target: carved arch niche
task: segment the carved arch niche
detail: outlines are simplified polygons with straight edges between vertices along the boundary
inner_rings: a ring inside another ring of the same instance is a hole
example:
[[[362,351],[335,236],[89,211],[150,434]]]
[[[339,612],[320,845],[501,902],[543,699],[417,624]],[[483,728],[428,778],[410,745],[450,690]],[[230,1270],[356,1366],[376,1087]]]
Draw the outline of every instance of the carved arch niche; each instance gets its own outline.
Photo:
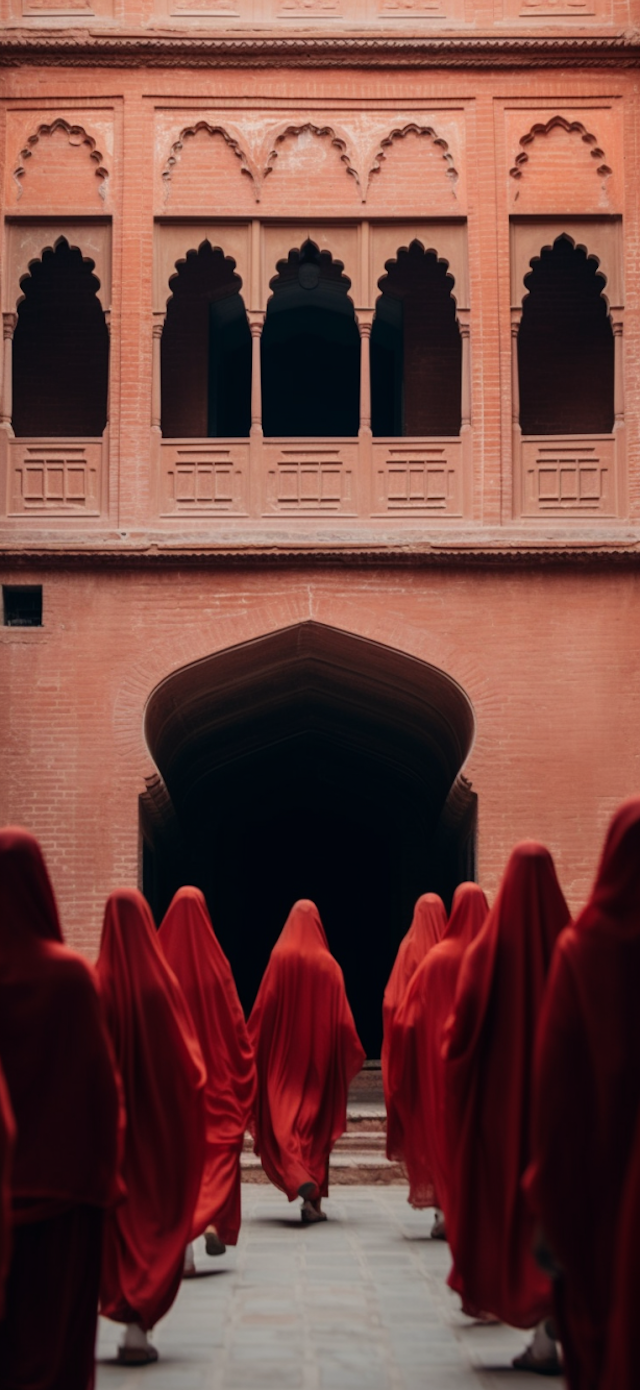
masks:
[[[6,206],[8,211],[23,215],[101,215],[111,211],[110,175],[112,170],[112,123],[97,118],[93,121],[90,113],[77,113],[40,120],[30,117],[26,128],[24,113],[12,112],[8,122],[8,146],[10,157],[7,163]],[[21,116],[21,131],[17,130],[16,116]],[[14,130],[17,137],[14,145]]]
[[[466,211],[462,120],[453,124],[449,118],[443,126],[438,120],[409,118],[380,137],[367,162],[366,188],[365,192],[367,211],[409,216],[459,216]]]
[[[259,192],[259,182],[256,169],[244,146],[240,132],[226,123],[222,125],[214,120],[201,119],[184,126],[172,144],[162,169],[160,197],[161,210],[168,213],[207,212],[222,216],[255,215]]]
[[[616,111],[611,108],[573,112],[550,112],[531,120],[531,112],[508,112],[508,198],[511,212],[518,215],[563,213],[581,215],[598,215],[622,212],[622,192],[617,173],[622,155],[622,144]]]
[[[84,260],[93,264],[93,272],[99,283],[96,294],[104,312],[108,316],[111,306],[111,220],[94,221],[40,220],[12,221],[7,224],[4,272],[3,303],[8,314],[14,314],[23,296],[21,282],[29,273],[31,264],[42,259],[45,250],[54,248],[61,239],[66,240],[71,248],[79,248]]]
[[[284,216],[335,215],[362,212],[362,192],[360,174],[353,163],[349,139],[337,126],[293,121],[271,133],[263,148],[260,201],[262,214],[277,213]]]

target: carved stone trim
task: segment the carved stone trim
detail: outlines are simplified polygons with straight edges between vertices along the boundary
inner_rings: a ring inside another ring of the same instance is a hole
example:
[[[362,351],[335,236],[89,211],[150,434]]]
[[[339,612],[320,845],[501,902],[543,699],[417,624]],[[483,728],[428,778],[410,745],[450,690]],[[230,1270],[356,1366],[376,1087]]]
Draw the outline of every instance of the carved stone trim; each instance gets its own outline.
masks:
[[[536,139],[547,135],[554,129],[560,129],[569,134],[579,135],[581,139],[589,148],[590,156],[599,164],[595,171],[602,181],[604,187],[613,170],[604,162],[605,158],[604,151],[598,146],[597,137],[588,131],[582,122],[576,120],[570,121],[560,115],[555,115],[546,123],[535,123],[526,134],[521,137],[519,143],[521,148],[509,173],[511,178],[518,181],[522,178],[525,166],[529,159],[528,146],[532,145]]]
[[[637,30],[610,37],[465,35],[458,37],[333,36],[281,35],[235,37],[136,33],[117,36],[96,31],[79,34],[46,33],[15,29],[0,36],[0,66],[18,66],[28,62],[69,67],[104,66],[184,67],[209,68],[212,62],[223,61],[230,66],[271,67],[276,59],[282,66],[343,67],[346,60],[363,67],[386,67],[391,59],[393,66],[484,69],[495,68],[637,67],[640,62],[640,35]]]
[[[289,123],[281,127],[275,135],[270,136],[269,141],[271,148],[265,160],[262,175],[263,182],[273,170],[279,152],[278,148],[289,138],[298,136],[306,132],[310,132],[320,138],[329,138],[332,146],[338,151],[340,160],[345,166],[346,172],[354,178],[359,188],[361,188],[361,182],[359,174],[353,165],[348,150],[348,142],[345,134],[332,125],[318,125],[311,121],[304,121],[300,123]],[[362,196],[364,202],[364,194],[361,189]]]
[[[364,202],[374,176],[379,174],[387,152],[396,141],[403,139],[410,134],[428,137],[441,152],[444,165],[444,172],[450,183],[452,195],[456,198],[456,186],[459,176],[453,162],[453,158],[447,141],[437,134],[433,127],[422,125],[416,122],[409,122],[405,125],[391,130],[388,135],[381,140],[372,163],[368,171],[368,178],[366,191],[362,194]]]
[[[251,181],[254,196],[257,202],[260,194],[258,175],[250,160],[241,146],[240,141],[229,129],[221,124],[212,125],[207,120],[201,120],[182,130],[179,137],[173,144],[162,174],[166,199],[168,199],[173,169],[182,156],[185,141],[205,130],[210,136],[220,135],[239,160],[242,174],[247,175]]]

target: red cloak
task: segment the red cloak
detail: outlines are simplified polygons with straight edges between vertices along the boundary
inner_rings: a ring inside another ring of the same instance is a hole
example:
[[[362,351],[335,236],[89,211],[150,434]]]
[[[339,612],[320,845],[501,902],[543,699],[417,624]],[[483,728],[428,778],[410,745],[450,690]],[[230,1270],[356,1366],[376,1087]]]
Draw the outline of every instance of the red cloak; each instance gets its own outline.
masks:
[[[433,893],[425,893],[416,901],[411,926],[400,944],[383,997],[383,1037],[381,1053],[381,1066],[385,1099],[388,1105],[388,1067],[392,1030],[396,1011],[404,996],[407,986],[417,967],[433,946],[441,940],[446,926],[447,918],[445,907],[440,897]]]
[[[637,1339],[638,1317],[638,1292],[640,1284],[640,1123],[638,1123],[632,1152],[628,1167],[623,1198],[621,1203],[615,1251],[612,1309],[609,1324],[604,1373],[598,1390],[638,1390],[638,1352]]]
[[[409,1201],[416,1209],[436,1205],[447,1211],[447,1156],[444,1123],[444,1063],[442,1057],[442,1038],[445,1024],[452,1010],[459,971],[465,951],[482,926],[488,910],[487,899],[478,884],[462,883],[456,890],[444,938],[429,950],[415,971],[395,1015],[389,1055],[389,1124],[388,1157],[404,1159],[410,1184]]]
[[[5,1283],[10,1263],[11,1245],[11,1169],[16,1133],[14,1116],[4,1075],[0,1066],[0,1322],[4,1315],[4,1299]]]
[[[128,1119],[123,1166],[128,1198],[109,1215],[105,1225],[101,1288],[101,1311],[105,1316],[123,1323],[135,1322],[148,1330],[168,1311],[180,1287],[185,1247],[190,1239],[193,1213],[200,1185],[204,1155],[203,1090],[206,1076],[200,1050],[182,991],[159,946],[150,908],[137,889],[114,891],[107,900],[97,971],[104,1004],[123,1084]]]
[[[488,1313],[513,1326],[530,1328],[551,1310],[550,1280],[536,1267],[531,1251],[535,1225],[520,1184],[530,1157],[530,1119],[534,1041],[549,966],[558,934],[570,919],[549,850],[534,842],[523,842],[512,851],[495,904],[464,957],[458,979],[453,1012],[444,1031],[443,1056],[445,1063],[445,1117],[448,1158],[447,1231],[454,1262],[448,1283],[461,1295],[464,1310],[473,1315]]]
[[[348,1087],[365,1060],[346,995],[342,971],[330,952],[317,907],[306,899],[295,903],[273,950],[247,1026],[256,1054],[258,1086],[253,1122],[256,1152],[269,1179],[293,1201],[301,1185],[313,1182],[319,1195],[327,1195],[329,1154],[335,1142],[345,1129]]]
[[[94,972],[82,958],[63,946],[54,895],[40,848],[32,835],[19,828],[0,830],[0,1057],[18,1132],[12,1166],[13,1248],[6,1290],[7,1316],[0,1330],[0,1381],[5,1384],[63,1385],[69,1390],[87,1390],[93,1383],[94,1351],[102,1213],[122,1193],[119,1181],[120,1093]]]
[[[557,1284],[558,1312],[569,1382],[573,1390],[593,1390],[600,1385],[614,1277],[614,1252],[622,1197],[640,1102],[640,797],[622,804],[611,822],[591,899],[573,926],[560,938],[543,1011],[536,1054],[532,1165],[527,1177],[527,1189],[547,1240],[565,1275]]]
[[[207,1075],[205,1099],[206,1155],[201,1187],[193,1222],[192,1239],[201,1234],[212,1223],[225,1244],[236,1245],[241,1221],[241,1184],[240,1159],[245,1133],[249,1127],[256,1089],[256,1074],[254,1056],[231,968],[214,932],[203,895],[196,887],[183,887],[176,893],[159,930],[160,944],[183,989],[201,1047]]]

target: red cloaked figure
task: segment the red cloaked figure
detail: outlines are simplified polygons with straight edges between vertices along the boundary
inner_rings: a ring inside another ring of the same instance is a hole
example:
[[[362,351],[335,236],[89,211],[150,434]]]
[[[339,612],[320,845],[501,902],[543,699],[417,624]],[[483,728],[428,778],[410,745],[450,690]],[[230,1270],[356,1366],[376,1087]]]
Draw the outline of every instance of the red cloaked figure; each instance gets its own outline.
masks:
[[[446,1228],[454,1259],[448,1284],[460,1293],[464,1310],[472,1316],[490,1314],[515,1327],[528,1328],[540,1322],[551,1310],[550,1280],[536,1267],[531,1250],[535,1226],[520,1184],[530,1158],[530,1119],[534,1041],[545,985],[557,937],[570,918],[549,850],[534,842],[522,842],[512,852],[494,905],[464,957],[458,978],[453,1013],[445,1028],[443,1051],[445,1066],[445,1110],[448,1162]]]
[[[476,883],[463,883],[455,890],[451,914],[442,940],[430,949],[413,974],[395,1016],[389,1055],[389,1131],[395,1138],[388,1146],[388,1158],[404,1160],[410,1183],[409,1201],[416,1209],[435,1205],[447,1212],[447,1156],[444,1113],[444,1066],[442,1048],[444,1026],[452,1010],[459,971],[465,951],[480,929],[487,915],[488,903],[482,890]]]
[[[411,926],[400,944],[383,997],[383,1037],[381,1053],[381,1066],[384,1092],[387,1105],[389,1096],[388,1075],[389,1052],[395,1015],[415,970],[427,954],[442,938],[447,923],[447,914],[441,898],[433,893],[425,893],[416,901]]]
[[[640,1121],[636,1128],[636,1135],[628,1167],[623,1198],[621,1204],[615,1248],[612,1309],[609,1323],[604,1374],[598,1384],[600,1390],[638,1390],[638,1351],[637,1340],[638,1318],[638,1291],[640,1287]]]
[[[4,1390],[90,1390],[94,1383],[94,1353],[104,1210],[121,1195],[118,1172],[121,1115],[119,1087],[93,969],[83,959],[63,945],[54,895],[39,844],[25,829],[9,828],[0,831],[0,1057],[16,1122],[16,1142],[12,1166],[13,1246],[6,1288],[5,1320],[0,1326],[0,1383]]]
[[[97,969],[105,1010],[123,1083],[128,1118],[123,1168],[128,1197],[106,1220],[101,1286],[101,1312],[109,1318],[147,1331],[165,1314],[175,1299],[181,1279],[185,1247],[190,1237],[192,1218],[200,1186],[204,1155],[203,1094],[205,1071],[200,1049],[182,991],[159,946],[151,911],[143,896],[133,888],[114,891],[107,900]],[[157,1359],[145,1341],[121,1348],[120,1359],[128,1362]]]
[[[193,1221],[191,1240],[212,1225],[223,1245],[236,1245],[241,1221],[241,1184],[240,1159],[245,1133],[249,1127],[256,1089],[256,1072],[253,1052],[231,968],[213,930],[203,894],[196,887],[183,887],[176,893],[160,928],[159,938],[163,950],[182,987],[200,1043],[207,1074],[205,1093],[206,1155],[201,1186]]]
[[[0,1322],[4,1316],[5,1296],[5,1284],[9,1268],[11,1249],[11,1173],[16,1134],[15,1121],[4,1074],[0,1066]]]
[[[532,1161],[526,1184],[546,1242],[563,1272],[555,1284],[557,1314],[570,1390],[593,1390],[601,1384],[614,1282],[615,1250],[624,1188],[633,1148],[640,1095],[640,797],[625,802],[612,818],[591,898],[573,926],[560,938],[549,982],[536,1051]],[[637,1285],[633,1287],[634,1316],[637,1323]],[[638,1244],[638,1227],[631,1238]]]
[[[269,1180],[293,1201],[298,1194],[304,1196],[306,1204],[327,1195],[329,1157],[332,1147],[345,1128],[348,1087],[365,1060],[345,991],[342,971],[330,951],[317,907],[309,899],[295,902],[271,955],[247,1026],[256,1054],[258,1086],[253,1125],[256,1149]]]

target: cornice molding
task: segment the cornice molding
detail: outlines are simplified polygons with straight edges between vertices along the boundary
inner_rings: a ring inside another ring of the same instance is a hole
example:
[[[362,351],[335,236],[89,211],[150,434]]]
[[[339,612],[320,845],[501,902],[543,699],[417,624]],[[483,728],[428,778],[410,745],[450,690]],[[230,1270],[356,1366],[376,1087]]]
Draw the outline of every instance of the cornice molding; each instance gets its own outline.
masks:
[[[347,67],[519,68],[524,67],[634,67],[640,64],[640,30],[607,36],[459,34],[430,35],[338,34],[318,36],[303,34],[216,34],[136,31],[115,33],[95,30],[45,32],[17,29],[0,34],[0,66],[47,65],[70,67],[104,66],[109,67],[212,67],[272,67],[276,61],[279,66]]]

